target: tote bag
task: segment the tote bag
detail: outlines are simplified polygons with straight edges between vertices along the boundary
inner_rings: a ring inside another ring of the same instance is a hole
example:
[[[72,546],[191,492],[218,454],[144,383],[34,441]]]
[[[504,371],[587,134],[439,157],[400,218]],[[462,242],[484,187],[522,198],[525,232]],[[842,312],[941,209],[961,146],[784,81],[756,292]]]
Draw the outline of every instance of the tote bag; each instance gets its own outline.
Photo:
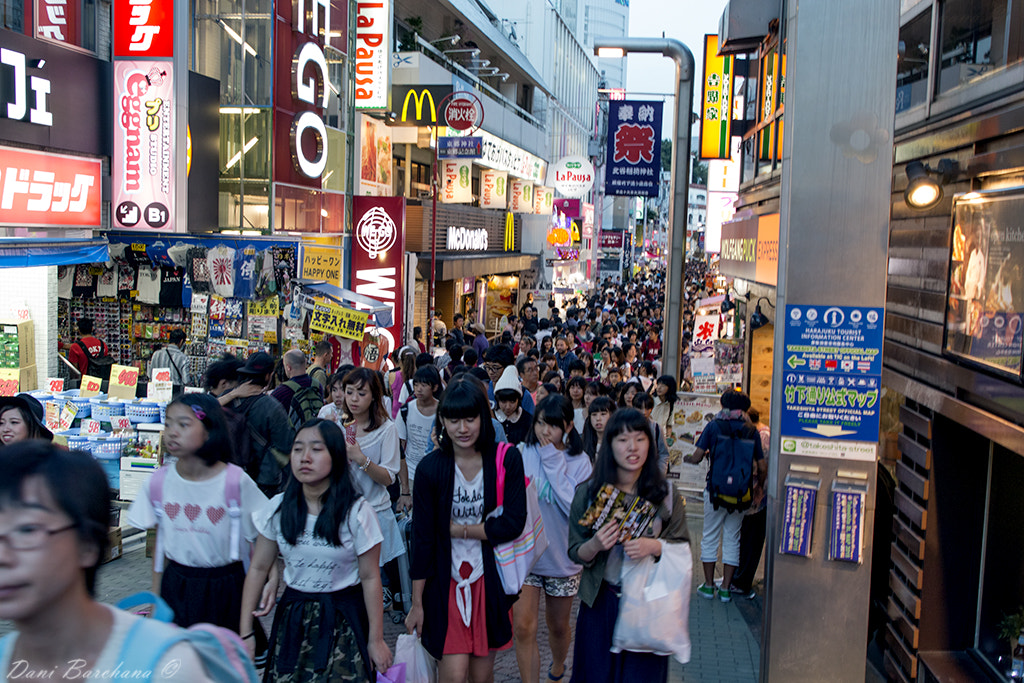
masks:
[[[615,624],[611,648],[613,652],[630,651],[651,653],[666,656],[670,655],[683,664],[689,662],[691,646],[688,630],[689,601],[693,567],[689,543],[668,543],[661,540],[662,552],[659,562],[652,555],[636,561],[625,558],[622,569],[622,583],[618,617]]]
[[[520,536],[511,542],[496,544],[494,548],[495,559],[506,595],[518,595],[532,567],[548,547],[535,484],[527,478],[526,486],[527,516],[523,531]],[[497,507],[493,514],[500,515],[503,508],[505,474],[504,457],[510,445],[506,443],[498,444],[496,460],[497,472]]]

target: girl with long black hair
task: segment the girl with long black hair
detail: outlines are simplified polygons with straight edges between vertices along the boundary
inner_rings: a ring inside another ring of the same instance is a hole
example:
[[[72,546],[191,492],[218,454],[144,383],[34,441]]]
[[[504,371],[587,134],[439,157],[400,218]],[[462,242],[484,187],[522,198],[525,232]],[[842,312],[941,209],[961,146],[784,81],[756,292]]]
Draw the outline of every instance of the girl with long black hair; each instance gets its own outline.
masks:
[[[260,598],[260,588],[279,554],[284,558],[285,591],[276,609],[264,682],[325,683],[342,680],[371,680],[372,670],[387,671],[393,657],[383,638],[383,604],[379,559],[383,537],[374,509],[352,484],[344,433],[335,423],[318,418],[303,424],[295,438],[290,456],[291,474],[283,491],[252,516],[259,533],[243,594],[240,620],[243,634],[253,631],[254,617],[267,615],[273,606],[273,600]]]
[[[596,459],[606,425],[611,416],[617,410],[617,405],[610,397],[600,396],[592,400],[588,408],[587,418],[583,433],[583,448],[593,463]]]
[[[572,683],[655,683],[667,681],[669,657],[630,651],[611,653],[612,637],[618,614],[622,567],[625,557],[636,561],[648,556],[661,557],[662,541],[672,543],[689,542],[684,498],[666,482],[661,472],[649,421],[638,410],[627,408],[616,412],[609,421],[589,483],[577,488],[569,514],[568,557],[583,566],[579,592],[581,602],[577,620]],[[610,484],[630,498],[639,497],[656,506],[657,514],[642,536],[619,542],[619,522],[612,520],[599,529],[582,526],[581,521],[605,484]]]
[[[439,680],[443,683],[492,681],[495,651],[510,647],[513,632],[508,613],[517,596],[506,596],[494,557],[494,545],[514,540],[522,533],[526,519],[526,496],[522,460],[517,449],[509,447],[502,460],[505,473],[502,508],[498,509],[496,442],[486,390],[482,382],[465,374],[453,380],[442,396],[435,423],[440,446],[419,463],[413,504],[411,576],[413,580],[412,607],[405,621],[409,632],[419,631],[424,648],[439,662]]]

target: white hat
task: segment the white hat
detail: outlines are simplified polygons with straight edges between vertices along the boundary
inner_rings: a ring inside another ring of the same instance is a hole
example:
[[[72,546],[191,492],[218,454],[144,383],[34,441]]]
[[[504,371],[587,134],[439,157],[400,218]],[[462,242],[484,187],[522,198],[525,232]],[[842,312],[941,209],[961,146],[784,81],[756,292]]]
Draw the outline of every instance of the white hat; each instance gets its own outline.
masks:
[[[513,390],[522,396],[523,394],[517,370],[514,366],[507,366],[504,370],[501,376],[494,386],[495,395],[498,391],[507,390]]]

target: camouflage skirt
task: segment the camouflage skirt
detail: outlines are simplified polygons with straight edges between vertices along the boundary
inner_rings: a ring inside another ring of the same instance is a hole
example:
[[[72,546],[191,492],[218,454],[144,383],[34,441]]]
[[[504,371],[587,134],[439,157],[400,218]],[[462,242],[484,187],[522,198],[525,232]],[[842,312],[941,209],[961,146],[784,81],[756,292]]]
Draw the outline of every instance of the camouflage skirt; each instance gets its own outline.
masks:
[[[368,622],[360,586],[356,586],[333,593],[304,593],[287,587],[278,605],[269,646],[270,652],[263,682],[293,683],[362,682],[371,680],[367,643]]]

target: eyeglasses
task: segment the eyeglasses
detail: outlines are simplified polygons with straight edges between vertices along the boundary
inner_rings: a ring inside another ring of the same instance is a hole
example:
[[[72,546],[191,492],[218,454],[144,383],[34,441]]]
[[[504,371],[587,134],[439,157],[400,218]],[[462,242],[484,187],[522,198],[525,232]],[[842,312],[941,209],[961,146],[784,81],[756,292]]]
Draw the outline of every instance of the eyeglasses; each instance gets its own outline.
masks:
[[[483,369],[489,373],[499,373],[503,370],[503,366],[498,363],[483,363]]]
[[[12,549],[20,551],[34,550],[39,548],[45,544],[51,536],[74,528],[77,526],[73,523],[57,529],[49,529],[39,524],[24,524],[13,529],[5,534],[0,534],[0,540],[5,540]]]

